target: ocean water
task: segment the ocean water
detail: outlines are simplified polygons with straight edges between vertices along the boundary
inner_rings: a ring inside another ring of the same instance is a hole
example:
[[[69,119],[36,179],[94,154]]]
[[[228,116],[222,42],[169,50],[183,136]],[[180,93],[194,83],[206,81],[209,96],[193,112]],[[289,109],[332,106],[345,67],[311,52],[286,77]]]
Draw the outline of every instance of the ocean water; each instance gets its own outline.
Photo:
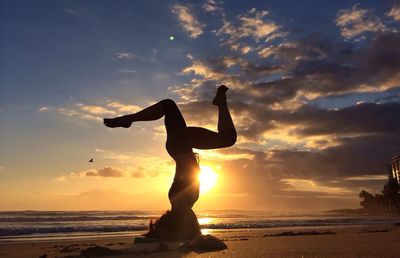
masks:
[[[129,235],[133,236],[143,234],[147,229],[150,220],[158,218],[163,212],[139,211],[9,211],[5,212],[0,212],[0,241],[14,241],[45,240],[61,238],[90,238],[114,236]],[[400,223],[400,218],[386,217],[353,216],[330,213],[307,214],[293,213],[272,213],[253,211],[236,211],[196,211],[202,230],[218,230],[263,228],[322,226],[354,225]]]

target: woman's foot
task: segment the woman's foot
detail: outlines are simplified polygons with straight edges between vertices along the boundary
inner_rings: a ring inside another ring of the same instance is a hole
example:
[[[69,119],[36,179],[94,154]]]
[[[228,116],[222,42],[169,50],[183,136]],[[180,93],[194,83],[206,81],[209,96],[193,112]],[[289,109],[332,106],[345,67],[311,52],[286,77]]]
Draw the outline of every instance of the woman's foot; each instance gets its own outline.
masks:
[[[222,86],[219,86],[215,97],[214,98],[212,102],[213,105],[217,105],[217,106],[228,103],[227,102],[226,99],[226,93],[228,89],[225,85],[220,85]]]
[[[124,117],[118,117],[116,118],[105,118],[104,121],[104,125],[111,128],[119,127],[128,128],[131,126],[132,122],[127,119]]]

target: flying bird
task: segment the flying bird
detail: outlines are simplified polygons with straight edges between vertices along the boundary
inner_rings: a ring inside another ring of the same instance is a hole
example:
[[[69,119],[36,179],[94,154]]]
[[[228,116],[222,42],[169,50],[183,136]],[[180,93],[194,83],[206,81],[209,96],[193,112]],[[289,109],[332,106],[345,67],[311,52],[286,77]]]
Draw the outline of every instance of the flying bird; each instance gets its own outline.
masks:
[[[94,162],[92,157],[89,161],[90,162]]]

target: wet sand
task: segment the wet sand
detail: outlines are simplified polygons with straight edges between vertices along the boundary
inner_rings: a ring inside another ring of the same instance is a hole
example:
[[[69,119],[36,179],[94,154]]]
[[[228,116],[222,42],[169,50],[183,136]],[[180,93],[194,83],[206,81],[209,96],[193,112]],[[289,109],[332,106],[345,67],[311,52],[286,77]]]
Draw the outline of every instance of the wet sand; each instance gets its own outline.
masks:
[[[189,250],[180,248],[181,242],[133,243],[133,238],[128,236],[96,239],[60,240],[22,242],[0,242],[0,257],[22,257],[26,258],[33,257],[80,257],[82,250],[89,251],[89,257],[159,257],[163,258],[176,257],[268,257],[360,257],[400,257],[400,250],[397,246],[400,236],[400,225],[374,225],[371,226],[310,227],[277,228],[273,229],[231,230],[223,230],[210,232],[215,236],[224,241],[228,249],[217,251],[207,252],[199,250]]]

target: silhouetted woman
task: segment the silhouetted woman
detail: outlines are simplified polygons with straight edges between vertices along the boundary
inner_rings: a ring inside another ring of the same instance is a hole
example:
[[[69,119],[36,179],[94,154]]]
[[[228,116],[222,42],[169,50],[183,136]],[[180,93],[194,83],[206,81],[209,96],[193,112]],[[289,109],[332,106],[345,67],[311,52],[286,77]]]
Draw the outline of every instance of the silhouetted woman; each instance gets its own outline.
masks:
[[[167,99],[161,101],[143,110],[133,114],[110,119],[104,119],[104,124],[110,128],[120,127],[129,128],[133,122],[157,120],[164,116],[164,120],[167,134],[166,148],[169,154],[176,162],[176,171],[174,179],[168,194],[172,209],[157,221],[155,225],[151,224],[148,236],[161,237],[169,237],[169,235],[179,235],[179,238],[189,238],[201,232],[195,215],[191,209],[199,197],[199,181],[198,177],[199,169],[199,165],[195,153],[193,153],[192,148],[201,149],[212,149],[223,148],[231,146],[236,142],[237,134],[228,109],[226,97],[227,86],[221,85],[218,89],[215,97],[212,103],[218,107],[218,132],[211,131],[207,129],[199,127],[188,127],[179,109],[173,100]]]

